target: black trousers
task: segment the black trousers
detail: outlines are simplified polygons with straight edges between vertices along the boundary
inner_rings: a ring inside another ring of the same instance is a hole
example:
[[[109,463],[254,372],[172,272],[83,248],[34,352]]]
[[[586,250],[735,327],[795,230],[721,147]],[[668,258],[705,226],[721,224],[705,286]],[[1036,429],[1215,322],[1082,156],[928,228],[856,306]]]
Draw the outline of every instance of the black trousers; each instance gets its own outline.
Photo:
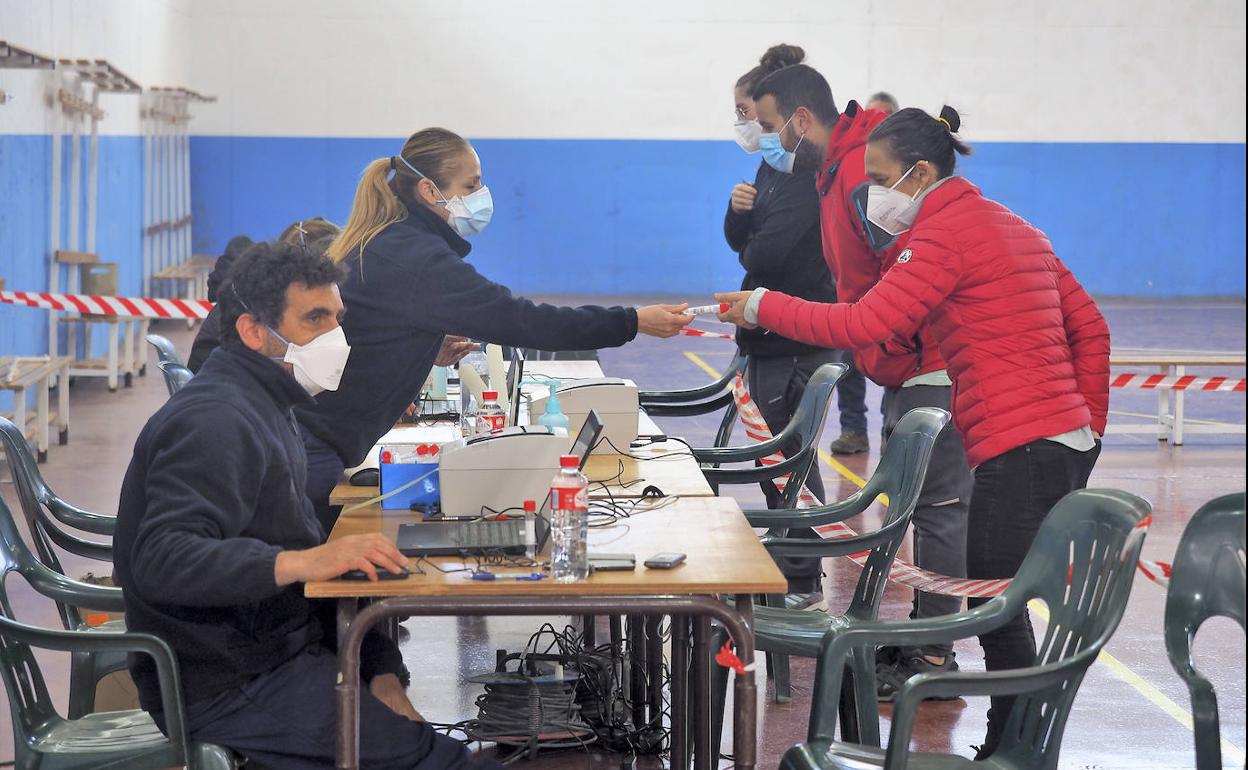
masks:
[[[1044,518],[1059,500],[1074,490],[1085,488],[1101,449],[1099,441],[1090,451],[1081,452],[1049,440],[1037,440],[993,458],[976,467],[969,517],[967,541],[967,576],[974,579],[996,579],[1013,577],[1025,558]],[[1035,664],[1036,646],[1028,611],[1024,608],[1020,614],[1005,625],[979,638],[985,657],[985,668],[990,671],[1023,668]],[[988,717],[988,732],[982,754],[991,753],[999,742],[1014,701],[1014,696],[992,697]],[[968,606],[975,609],[989,599],[968,599]]]
[[[187,705],[190,738],[225,746],[269,770],[308,770],[335,767],[336,723],[335,679],[337,672],[335,656],[321,648],[308,648],[277,668],[259,676],[239,688]],[[493,760],[476,758],[459,742],[437,733],[426,723],[412,721],[393,712],[362,687],[360,698],[359,739],[361,766],[378,770],[501,770],[502,766]],[[161,715],[153,715],[163,730]]]
[[[950,422],[937,437],[925,479],[912,519],[914,561],[919,568],[954,577],[966,576],[967,526],[973,480],[960,433]],[[884,434],[887,439],[907,412],[915,408],[929,406],[951,411],[952,386],[915,385],[910,387],[886,388],[884,396],[885,415]],[[926,618],[953,614],[961,611],[962,599],[958,597],[915,591],[910,618]],[[934,657],[941,657],[953,653],[952,644],[932,644],[913,651]]]
[[[746,374],[749,392],[773,435],[780,433],[787,425],[796,411],[810,377],[820,365],[839,361],[838,351],[827,350],[800,356],[751,356]],[[811,593],[819,590],[822,573],[822,560],[817,558],[801,558],[779,557],[776,562],[788,580],[790,593]],[[826,499],[817,459],[806,481],[806,486],[821,502]],[[782,504],[781,495],[770,482],[762,482],[761,487],[770,509],[780,508]],[[789,529],[789,537],[818,539],[819,535],[809,528]]]

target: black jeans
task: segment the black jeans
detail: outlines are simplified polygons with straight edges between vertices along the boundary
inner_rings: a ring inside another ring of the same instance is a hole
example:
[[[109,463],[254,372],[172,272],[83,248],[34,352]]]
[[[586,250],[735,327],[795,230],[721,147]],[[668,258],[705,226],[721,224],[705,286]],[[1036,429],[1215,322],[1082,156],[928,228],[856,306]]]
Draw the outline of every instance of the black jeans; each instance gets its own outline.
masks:
[[[835,361],[846,363],[850,368],[838,383],[836,388],[840,427],[843,432],[867,433],[866,379],[860,370],[854,365],[853,351],[837,351]]]
[[[967,525],[973,481],[960,432],[949,422],[938,436],[934,445],[928,469],[912,519],[914,561],[919,568],[954,577],[966,576]],[[935,407],[951,411],[952,386],[916,385],[911,387],[886,388],[883,401],[885,408],[884,434],[887,439],[907,412],[918,407]],[[910,618],[926,618],[953,614],[961,611],[962,601],[960,597],[915,591]],[[907,656],[915,652],[938,658],[953,654],[952,643],[927,645],[915,650],[907,650]]]
[[[969,516],[967,540],[967,577],[974,579],[1013,578],[1025,558],[1044,518],[1059,500],[1074,490],[1085,488],[1101,449],[1099,441],[1090,451],[1081,452],[1049,440],[1037,440],[990,459],[976,468]],[[1036,646],[1028,611],[1024,610],[1005,625],[978,638],[984,652],[986,669],[990,671],[1024,668],[1035,664]],[[992,697],[988,717],[988,732],[981,755],[988,756],[999,742],[1014,701],[1014,696]],[[967,599],[971,609],[986,603],[989,599]]]
[[[322,648],[308,648],[277,668],[255,678],[240,687],[187,706],[190,738],[227,747],[269,770],[304,770],[335,767],[336,723],[335,679],[337,674],[336,657]],[[460,742],[439,734],[426,723],[412,721],[392,711],[363,687],[359,699],[359,740],[361,767],[383,770],[501,770],[502,766],[491,759],[476,759]],[[159,726],[164,729],[162,714],[153,714]]]
[[[788,424],[796,410],[811,376],[820,365],[838,362],[838,353],[834,351],[821,351],[801,356],[752,356],[746,372],[749,392],[773,435],[779,434]],[[811,593],[819,590],[822,573],[822,559],[779,557],[776,562],[788,580],[790,593]],[[826,499],[817,458],[806,481],[807,488],[822,502]],[[761,482],[761,487],[770,510],[782,507],[782,497],[771,482]],[[800,538],[818,539],[819,535],[810,528],[789,529],[788,536]]]

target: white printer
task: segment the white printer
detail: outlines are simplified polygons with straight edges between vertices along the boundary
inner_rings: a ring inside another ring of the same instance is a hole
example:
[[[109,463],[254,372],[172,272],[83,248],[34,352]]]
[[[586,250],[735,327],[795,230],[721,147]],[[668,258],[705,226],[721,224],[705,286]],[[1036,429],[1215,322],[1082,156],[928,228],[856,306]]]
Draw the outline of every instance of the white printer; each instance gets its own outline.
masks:
[[[591,408],[599,414],[603,424],[602,441],[594,450],[594,454],[614,454],[616,450],[607,444],[606,438],[622,452],[627,452],[630,444],[638,437],[639,399],[637,385],[629,379],[603,377],[561,382],[557,390],[561,411],[569,420],[569,433],[579,433]],[[530,408],[530,421],[535,422],[545,412],[548,396],[533,399]]]
[[[499,512],[508,508],[520,508],[526,500],[543,501],[549,492],[552,479],[558,471],[560,457],[568,452],[570,443],[568,433],[561,428],[552,429],[544,426],[508,427],[500,432],[454,441],[443,445],[439,457],[439,477],[441,492],[441,507],[444,515],[480,515],[484,506]]]

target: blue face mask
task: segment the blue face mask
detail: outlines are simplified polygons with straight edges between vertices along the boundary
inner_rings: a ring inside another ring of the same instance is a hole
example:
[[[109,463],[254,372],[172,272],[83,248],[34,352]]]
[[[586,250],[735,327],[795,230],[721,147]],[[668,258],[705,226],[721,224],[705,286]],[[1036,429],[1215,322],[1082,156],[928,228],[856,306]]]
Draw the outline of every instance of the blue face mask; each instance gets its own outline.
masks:
[[[467,196],[456,196],[448,201],[434,182],[434,188],[442,200],[442,205],[450,212],[449,224],[460,236],[466,238],[477,234],[484,230],[492,218],[493,208],[492,196],[487,186],[483,186]],[[398,160],[414,173],[423,178],[429,179],[401,156],[397,155]]]
[[[759,145],[764,159],[772,168],[783,173],[792,174],[796,158],[796,151],[804,139],[805,134],[803,133],[793,151],[785,150],[781,138],[783,132],[792,120],[792,115],[778,133],[762,133],[759,139]]]

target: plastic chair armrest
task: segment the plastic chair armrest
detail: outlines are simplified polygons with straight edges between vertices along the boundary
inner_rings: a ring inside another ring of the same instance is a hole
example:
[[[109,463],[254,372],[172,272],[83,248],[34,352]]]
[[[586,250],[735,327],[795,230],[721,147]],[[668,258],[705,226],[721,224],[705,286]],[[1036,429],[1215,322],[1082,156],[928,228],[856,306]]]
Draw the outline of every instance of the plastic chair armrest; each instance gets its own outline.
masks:
[[[859,490],[844,500],[815,508],[801,509],[752,510],[743,512],[752,527],[783,528],[806,526],[817,526],[844,521],[863,512],[874,502],[875,496],[868,498],[864,492]]]
[[[731,395],[725,395],[724,397],[711,400],[705,400],[675,403],[658,403],[642,405],[645,412],[652,417],[665,417],[698,416],[726,408],[731,402]]]
[[[109,536],[113,535],[116,523],[116,516],[86,511],[64,501],[52,494],[46,502],[47,509],[57,520],[66,525],[90,533]]]
[[[185,705],[180,682],[176,657],[172,649],[165,641],[151,634],[132,632],[85,632],[47,629],[31,626],[0,617],[0,630],[7,636],[34,647],[63,652],[133,652],[149,655],[155,662],[168,736],[176,751],[185,759],[189,741],[185,723]]]
[[[904,534],[904,525],[908,523],[900,520],[879,530],[850,537],[817,540],[813,539],[791,538],[764,536],[761,540],[762,545],[774,556],[813,558],[822,558],[846,556],[870,550],[880,545],[893,540]]]
[[[788,437],[782,434],[771,439],[747,446],[725,447],[693,448],[693,452],[696,459],[700,462],[731,463],[741,463],[759,460],[777,452],[787,443]]]
[[[94,585],[78,581],[43,567],[43,577],[29,581],[37,592],[53,600],[78,607],[85,607],[112,612],[123,612],[125,608],[122,588],[116,587]]]
[[[666,405],[679,404],[699,401],[726,393],[731,400],[731,395],[729,382],[721,379],[701,387],[689,389],[662,391],[642,391],[638,393],[640,405],[645,409],[655,405]]]

